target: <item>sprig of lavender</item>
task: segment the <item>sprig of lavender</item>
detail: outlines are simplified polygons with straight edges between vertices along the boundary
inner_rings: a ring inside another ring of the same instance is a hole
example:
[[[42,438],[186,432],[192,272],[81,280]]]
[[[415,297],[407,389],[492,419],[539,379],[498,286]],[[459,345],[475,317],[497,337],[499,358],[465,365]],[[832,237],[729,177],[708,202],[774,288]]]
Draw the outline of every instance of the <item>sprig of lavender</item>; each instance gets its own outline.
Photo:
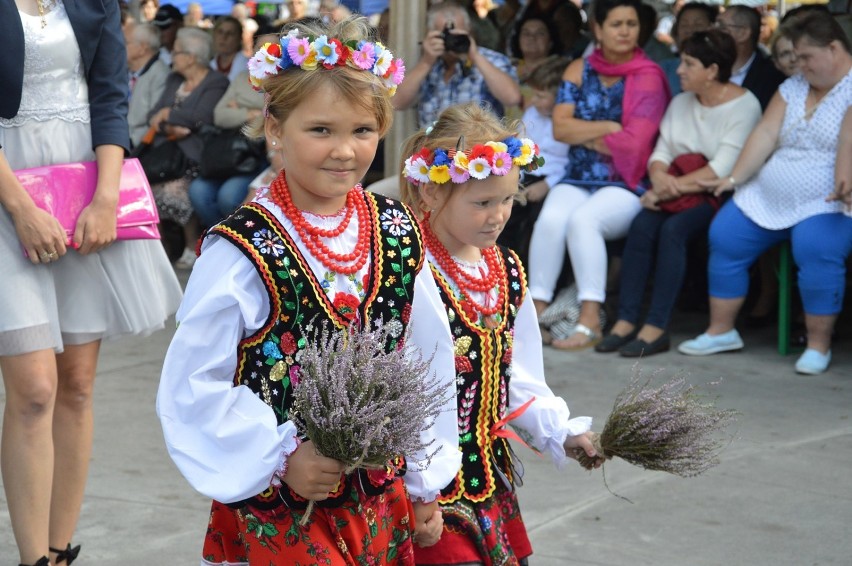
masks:
[[[384,468],[391,459],[401,455],[410,456],[429,449],[435,440],[424,442],[420,434],[431,427],[452,391],[442,390],[438,381],[427,378],[432,358],[424,359],[420,351],[403,337],[401,345],[387,351],[386,344],[396,343],[401,327],[398,320],[384,324],[374,320],[374,329],[358,329],[354,323],[341,332],[330,331],[327,324],[308,338],[308,345],[301,353],[300,381],[293,391],[293,415],[300,431],[308,436],[322,455],[345,463],[349,474],[357,468]],[[427,465],[437,451],[439,447],[425,456]]]
[[[603,430],[594,442],[599,455],[607,459],[617,457],[646,469],[662,471],[685,477],[695,476],[718,464],[718,453],[728,443],[720,436],[724,428],[736,419],[736,411],[719,409],[680,375],[657,387],[651,387],[651,378],[643,380],[638,368],[629,384],[617,397]],[[576,453],[581,464],[589,470],[595,462],[581,450]]]

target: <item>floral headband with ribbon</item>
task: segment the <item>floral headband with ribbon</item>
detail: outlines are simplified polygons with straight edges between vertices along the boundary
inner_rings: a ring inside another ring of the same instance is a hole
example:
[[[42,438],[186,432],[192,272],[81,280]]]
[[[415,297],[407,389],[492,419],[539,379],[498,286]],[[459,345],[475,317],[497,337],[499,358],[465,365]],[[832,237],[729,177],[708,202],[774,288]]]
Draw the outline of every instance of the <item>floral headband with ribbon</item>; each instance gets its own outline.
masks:
[[[403,78],[405,70],[404,63],[399,57],[394,60],[392,52],[378,42],[374,43],[363,41],[343,41],[323,35],[317,37],[300,35],[299,30],[293,29],[277,43],[267,43],[248,61],[249,79],[255,90],[261,90],[262,81],[292,67],[298,67],[306,71],[312,71],[322,68],[331,69],[337,66],[348,66],[352,68],[371,72],[380,78],[383,85],[392,97]]]
[[[492,175],[505,176],[510,172],[513,165],[519,166],[522,171],[533,171],[544,164],[544,158],[539,155],[539,147],[531,140],[526,138],[509,137],[500,142],[491,141],[475,145],[468,150],[463,151],[458,149],[445,150],[440,148],[433,150],[425,148],[405,160],[404,173],[407,180],[413,184],[429,183],[444,184],[448,182],[459,184],[465,183],[471,178],[482,180]],[[459,141],[458,147],[463,146],[463,136]]]

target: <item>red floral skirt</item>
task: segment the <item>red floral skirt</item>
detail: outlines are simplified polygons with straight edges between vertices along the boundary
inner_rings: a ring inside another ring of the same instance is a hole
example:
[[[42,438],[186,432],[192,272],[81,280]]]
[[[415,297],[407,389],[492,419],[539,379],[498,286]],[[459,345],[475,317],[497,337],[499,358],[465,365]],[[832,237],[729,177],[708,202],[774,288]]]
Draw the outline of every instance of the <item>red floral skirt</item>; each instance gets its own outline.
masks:
[[[332,508],[314,507],[308,523],[304,526],[298,525],[304,512],[283,507],[271,512],[253,511],[250,507],[236,510],[216,501],[212,504],[211,514],[203,550],[203,559],[207,564],[248,565],[324,565],[328,566],[385,565],[413,566],[414,560],[411,532],[413,525],[413,511],[402,479],[396,479],[381,495],[366,496],[357,485],[352,487],[352,495],[343,506]]]
[[[454,503],[441,505],[444,523],[444,530],[438,544],[425,548],[415,546],[415,560],[418,565],[441,564],[483,563],[487,566],[517,566],[520,560],[532,554],[532,550],[521,515],[516,495],[501,486],[493,496],[480,503],[473,503],[463,499]]]

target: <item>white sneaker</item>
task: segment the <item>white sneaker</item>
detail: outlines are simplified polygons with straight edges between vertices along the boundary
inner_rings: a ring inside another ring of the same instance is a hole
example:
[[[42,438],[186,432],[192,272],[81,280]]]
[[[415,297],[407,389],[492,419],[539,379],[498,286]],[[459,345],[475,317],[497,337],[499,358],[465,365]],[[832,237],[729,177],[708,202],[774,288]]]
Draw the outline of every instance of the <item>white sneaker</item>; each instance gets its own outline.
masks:
[[[175,267],[179,269],[192,269],[193,266],[197,258],[195,251],[188,248],[185,248],[183,253],[179,259],[175,263]]]
[[[693,339],[682,342],[678,348],[679,352],[687,355],[700,356],[709,355],[723,352],[740,350],[744,347],[744,343],[735,328],[725,333],[717,335],[711,335],[704,333]]]
[[[797,361],[795,365],[796,372],[801,374],[816,375],[820,374],[826,371],[831,361],[831,350],[824,354],[814,349],[806,349]]]

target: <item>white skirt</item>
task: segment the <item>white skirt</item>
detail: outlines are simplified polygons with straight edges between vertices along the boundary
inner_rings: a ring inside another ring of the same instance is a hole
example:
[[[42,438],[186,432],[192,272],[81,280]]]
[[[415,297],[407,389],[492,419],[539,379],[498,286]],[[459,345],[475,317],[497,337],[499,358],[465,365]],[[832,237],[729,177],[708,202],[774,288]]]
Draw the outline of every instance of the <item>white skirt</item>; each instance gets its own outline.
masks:
[[[146,335],[163,327],[166,321],[176,310],[182,296],[181,286],[160,242],[156,240],[117,241],[100,252],[84,256],[71,249],[59,260],[46,264],[32,264],[24,255],[11,218],[5,209],[0,208],[0,345],[0,356],[16,355],[48,348],[61,352],[66,344],[80,344],[127,335]],[[90,125],[84,122],[54,120],[28,122],[9,128],[0,128],[0,145],[14,170],[42,165],[93,160]]]

